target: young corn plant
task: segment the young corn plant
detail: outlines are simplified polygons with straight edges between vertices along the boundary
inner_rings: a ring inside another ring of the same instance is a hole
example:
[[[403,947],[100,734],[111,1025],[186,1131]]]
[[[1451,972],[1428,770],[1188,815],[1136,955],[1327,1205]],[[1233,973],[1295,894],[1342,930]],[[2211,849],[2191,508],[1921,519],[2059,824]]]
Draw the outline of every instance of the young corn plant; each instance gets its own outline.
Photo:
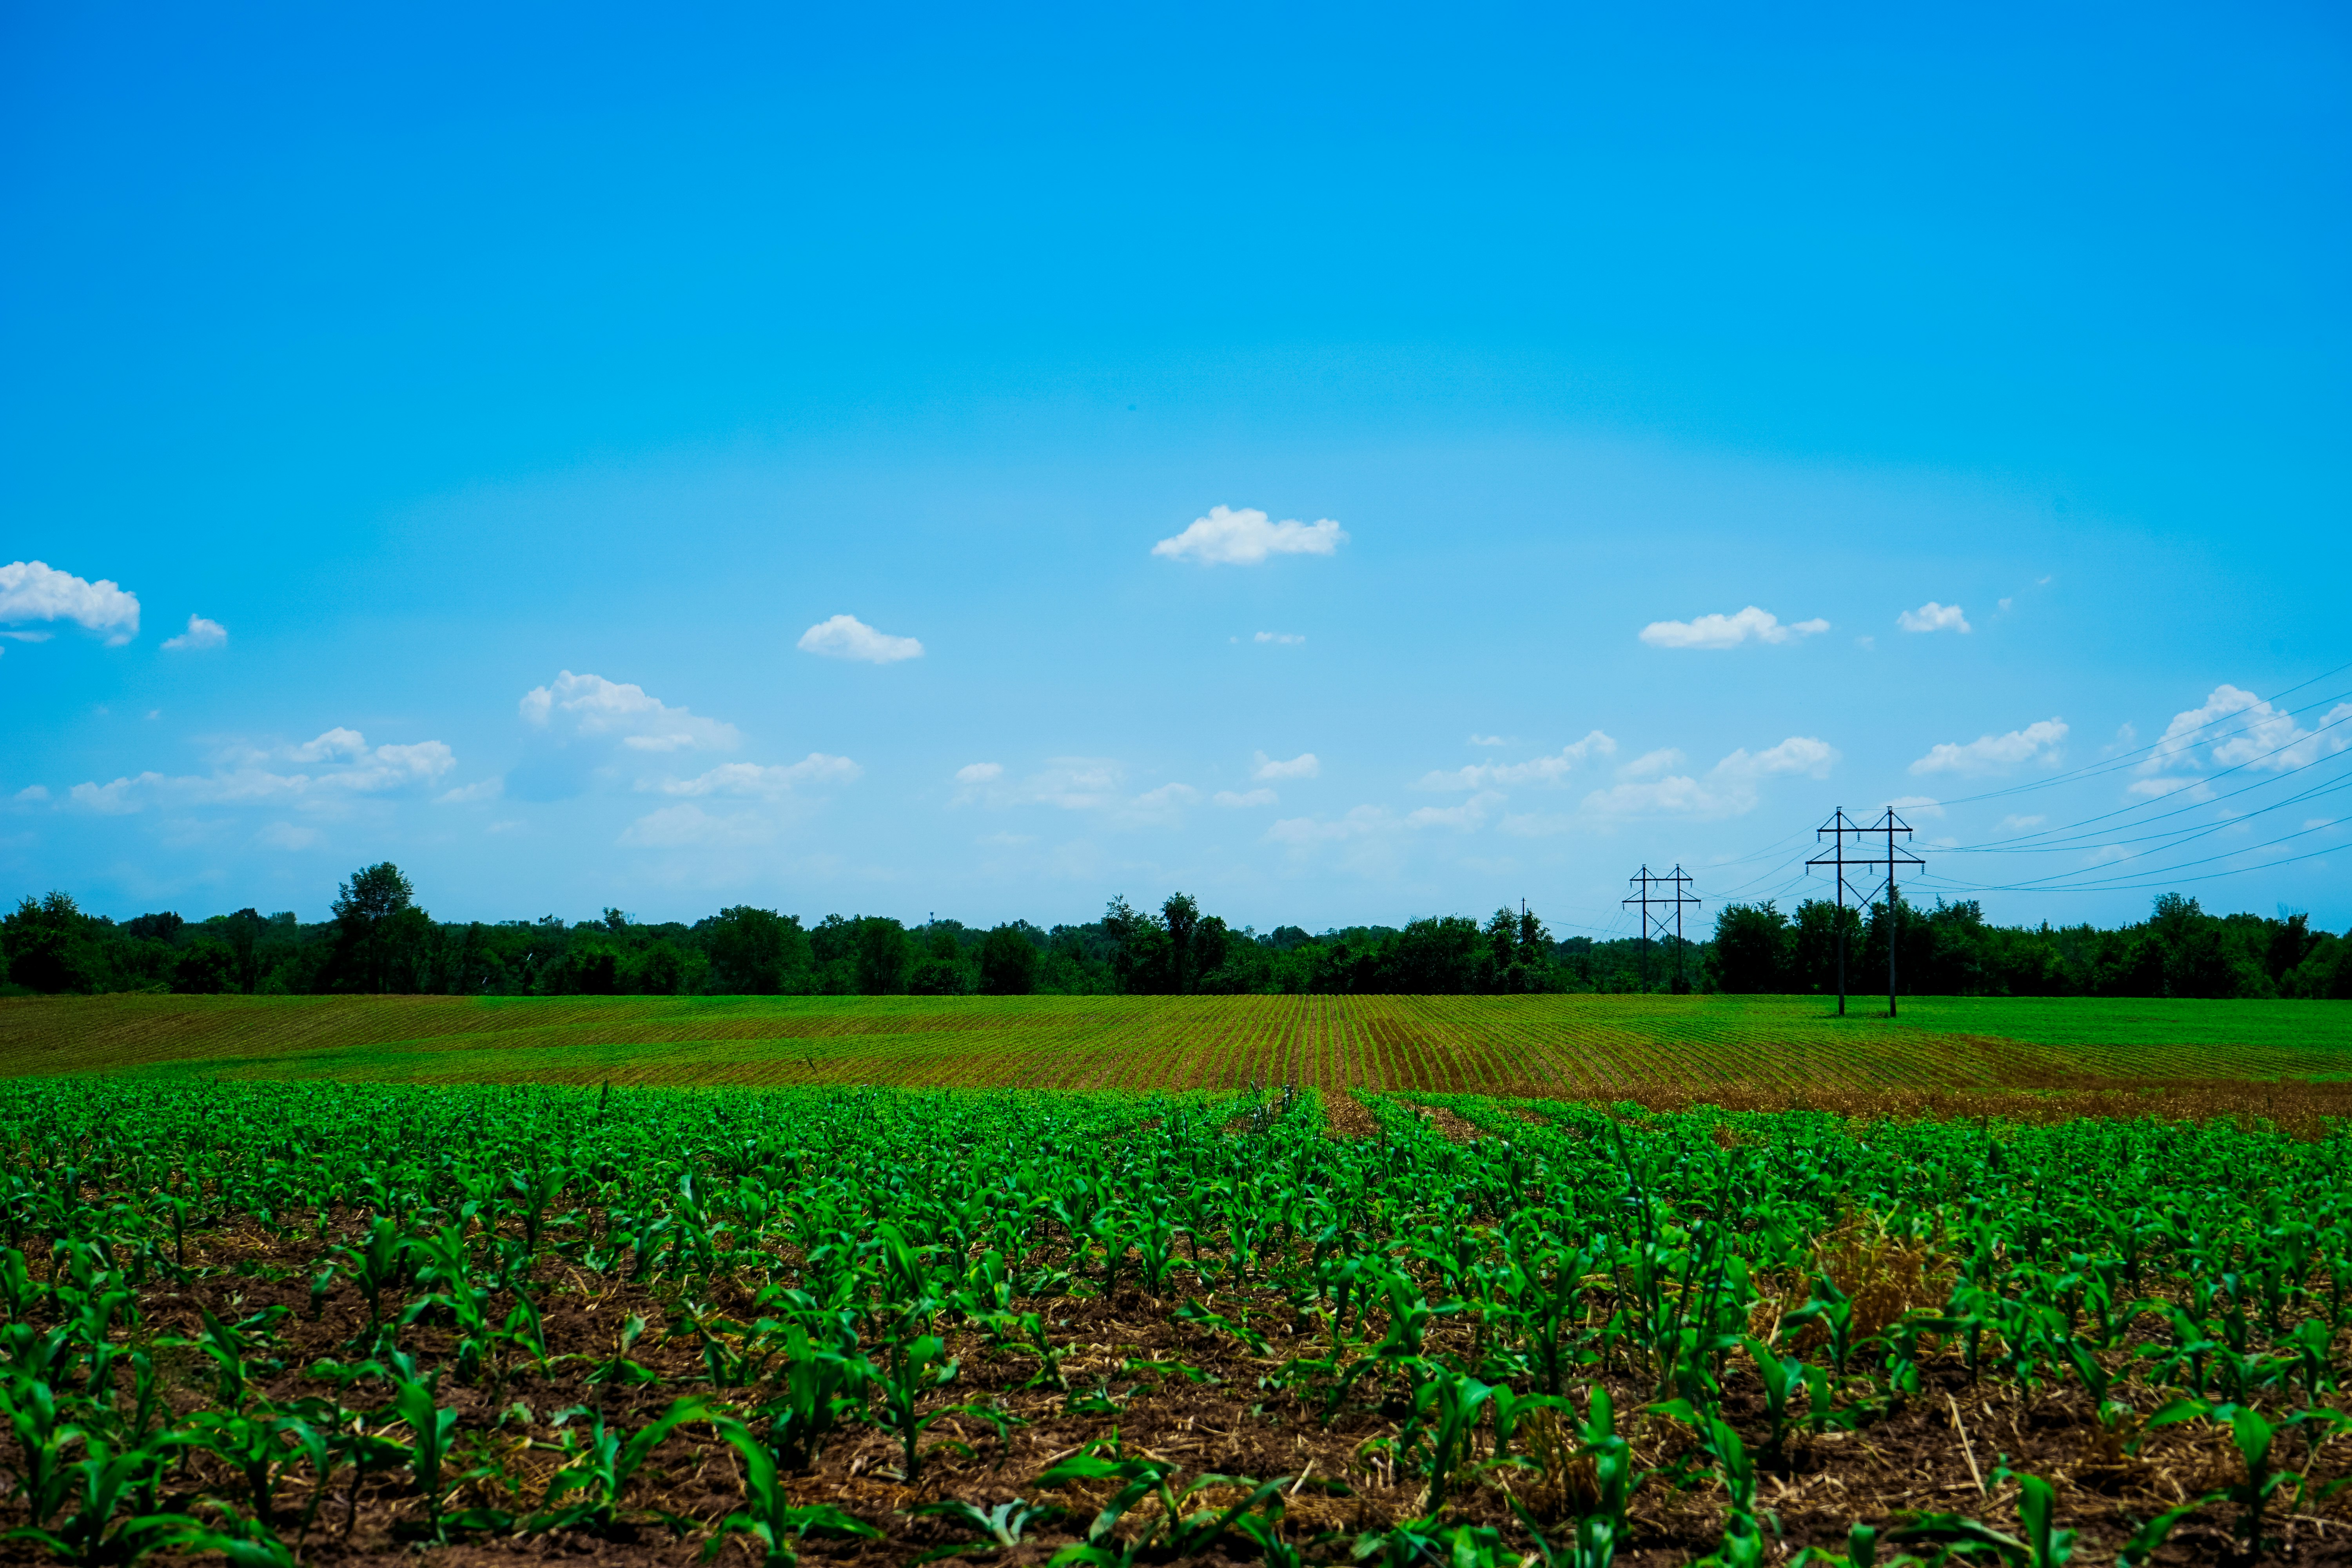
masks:
[[[1245,1516],[1268,1505],[1293,1479],[1286,1475],[1261,1484],[1250,1478],[1205,1473],[1178,1492],[1169,1483],[1176,1467],[1169,1463],[1133,1457],[1122,1458],[1083,1453],[1059,1461],[1038,1479],[1040,1487],[1108,1480],[1124,1482],[1089,1525],[1086,1542],[1064,1549],[1053,1561],[1057,1563],[1087,1563],[1098,1568],[1127,1568],[1142,1552],[1192,1559],[1206,1552]],[[1112,1534],[1119,1520],[1144,1500],[1157,1496],[1160,1509],[1140,1536],[1122,1541]],[[1185,1512],[1184,1503],[1199,1492],[1223,1488],[1255,1489],[1222,1510],[1208,1506]]]
[[[24,1540],[62,1560],[78,1564],[135,1562],[157,1550],[185,1543],[201,1529],[197,1520],[180,1514],[134,1514],[125,1507],[163,1461],[159,1450],[149,1446],[118,1450],[93,1436],[85,1439],[85,1458],[62,1468],[55,1493],[36,1506],[35,1523],[10,1531],[5,1539]]]
[[[793,1543],[813,1529],[835,1534],[880,1540],[882,1531],[831,1505],[794,1506],[781,1484],[773,1455],[746,1426],[730,1417],[719,1417],[713,1422],[721,1437],[736,1449],[743,1464],[746,1507],[723,1520],[702,1554],[706,1561],[716,1554],[734,1533],[749,1534],[764,1548],[763,1563],[770,1568],[787,1568],[798,1561]]]
[[[656,1448],[680,1426],[711,1419],[708,1403],[697,1395],[676,1399],[662,1415],[623,1442],[606,1428],[602,1414],[595,1415],[584,1442],[575,1442],[572,1432],[565,1432],[563,1447],[568,1462],[550,1480],[540,1511],[524,1520],[521,1528],[530,1532],[583,1528],[601,1534],[611,1531],[618,1521],[621,1500],[628,1484]],[[578,1500],[563,1501],[577,1492]]]

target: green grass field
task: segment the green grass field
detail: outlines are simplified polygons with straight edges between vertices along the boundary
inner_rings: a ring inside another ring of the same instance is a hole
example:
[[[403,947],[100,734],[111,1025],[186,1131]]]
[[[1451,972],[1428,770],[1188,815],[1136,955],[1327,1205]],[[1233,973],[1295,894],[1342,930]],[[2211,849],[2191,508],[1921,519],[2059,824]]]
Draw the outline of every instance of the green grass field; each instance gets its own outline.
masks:
[[[1819,998],[1707,996],[1014,998],[798,997],[707,998],[194,997],[136,994],[0,1000],[0,1076],[82,1073],[434,1082],[502,1081],[694,1085],[827,1083],[1202,1090],[1287,1080],[1323,1087],[1580,1095],[1618,1089],[1941,1089],[2106,1080],[2334,1079],[2352,1071],[2352,1007],[2340,1003],[1909,998],[1893,1021],[1861,1005],[1843,1021]]]

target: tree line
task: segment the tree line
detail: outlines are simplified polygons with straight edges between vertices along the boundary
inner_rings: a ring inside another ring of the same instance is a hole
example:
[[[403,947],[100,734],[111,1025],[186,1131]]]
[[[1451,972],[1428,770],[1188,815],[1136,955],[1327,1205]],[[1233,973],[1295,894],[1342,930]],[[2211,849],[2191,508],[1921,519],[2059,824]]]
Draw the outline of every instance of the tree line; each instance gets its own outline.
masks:
[[[1841,933],[1850,993],[1865,995],[1885,990],[1891,942],[1901,993],[1923,994],[2342,998],[2352,997],[2352,940],[2312,930],[2305,913],[2208,915],[2196,900],[2168,892],[2157,898],[2147,920],[2114,929],[2074,926],[2001,927],[1985,921],[1978,901],[1937,902],[1930,910],[1900,900],[1892,917],[1883,900],[1864,910],[1822,900],[1806,900],[1787,915],[1771,903],[1727,905],[1718,914],[1708,956],[1711,984],[1725,992],[1832,994],[1836,990]]]
[[[1838,932],[1846,936],[1849,991],[1864,995],[1884,985],[1890,931],[1905,994],[2255,996],[2352,996],[2352,942],[2309,930],[2305,917],[2206,916],[2192,899],[2159,898],[2149,921],[2119,929],[1990,926],[1974,902],[1861,910],[1811,900],[1786,915],[1770,903],[1725,906],[1708,940],[1555,939],[1533,910],[1503,907],[1483,921],[1454,915],[1310,933],[1291,924],[1263,933],[1208,913],[1181,892],[1148,910],[1115,898],[1098,921],[1045,928],[1018,921],[984,929],[937,918],[915,926],[887,916],[830,914],[814,922],[751,904],[728,907],[695,922],[644,922],[615,908],[591,921],[436,921],[418,904],[409,878],[389,862],[360,868],[341,885],[325,922],[246,909],[194,921],[166,910],[119,921],[83,912],[67,892],[26,898],[0,921],[0,993],[588,994],[1507,994],[1691,990],[1826,994],[1835,989]]]

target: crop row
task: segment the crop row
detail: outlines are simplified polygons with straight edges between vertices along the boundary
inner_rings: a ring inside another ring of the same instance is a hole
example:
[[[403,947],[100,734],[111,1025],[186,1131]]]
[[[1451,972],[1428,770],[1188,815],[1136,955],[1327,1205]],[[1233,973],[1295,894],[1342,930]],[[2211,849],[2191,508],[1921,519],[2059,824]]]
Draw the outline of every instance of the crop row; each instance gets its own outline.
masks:
[[[1655,1561],[1887,1563],[1967,1548],[1981,1560],[2055,1568],[2078,1547],[2122,1562],[2261,1555],[2348,1526],[2345,1331],[2352,1327],[2352,1137],[2298,1139],[2233,1121],[1955,1122],[1439,1095],[1370,1099],[1379,1137],[1328,1138],[1315,1094],[1135,1096],[1132,1062],[1077,1030],[1026,1070],[1109,1078],[1116,1093],[650,1090],[27,1079],[0,1086],[0,1400],[15,1442],[8,1519],[18,1542],[82,1563],[173,1547],[267,1563],[487,1537],[587,1552],[660,1526],[773,1563],[879,1536],[895,1560],[1045,1541],[1070,1566],[1242,1554],[1275,1564]],[[1486,1057],[1433,1059],[1410,1005],[1374,1013],[1327,1005],[1281,1024],[1161,1043],[1201,1079],[1501,1071]],[[1943,1505],[1866,1483],[1866,1454],[1893,1449],[1931,1473]],[[1965,1446],[2005,1418],[2000,1449]]]

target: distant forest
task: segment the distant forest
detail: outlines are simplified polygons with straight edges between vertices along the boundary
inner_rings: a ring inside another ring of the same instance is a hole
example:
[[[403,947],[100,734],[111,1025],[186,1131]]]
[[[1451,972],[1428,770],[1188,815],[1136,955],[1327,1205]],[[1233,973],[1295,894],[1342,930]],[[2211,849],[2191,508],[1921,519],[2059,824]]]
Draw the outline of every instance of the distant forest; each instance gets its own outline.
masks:
[[[1152,911],[1116,899],[1097,921],[1042,928],[1022,921],[982,929],[943,919],[911,927],[891,917],[828,915],[814,924],[751,905],[730,906],[696,922],[643,922],[614,908],[593,921],[435,921],[394,864],[362,868],[341,886],[329,921],[245,910],[196,921],[161,911],[121,921],[83,913],[66,892],[26,898],[0,922],[5,994],[145,991],[189,994],[1477,994],[1700,991],[1827,994],[1835,990],[1842,918],[1849,990],[1863,996],[1885,989],[1890,930],[1904,994],[2352,998],[2352,940],[2310,930],[2305,916],[2207,915],[2193,899],[2161,896],[2147,921],[2120,928],[1992,926],[1974,901],[1862,910],[1811,900],[1785,913],[1770,903],[1724,906],[1707,941],[1555,939],[1534,911],[1501,908],[1485,921],[1452,915],[1312,933],[1287,924],[1264,933],[1202,913],[1193,898],[1177,893]]]

